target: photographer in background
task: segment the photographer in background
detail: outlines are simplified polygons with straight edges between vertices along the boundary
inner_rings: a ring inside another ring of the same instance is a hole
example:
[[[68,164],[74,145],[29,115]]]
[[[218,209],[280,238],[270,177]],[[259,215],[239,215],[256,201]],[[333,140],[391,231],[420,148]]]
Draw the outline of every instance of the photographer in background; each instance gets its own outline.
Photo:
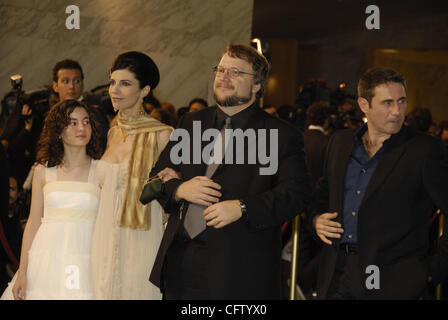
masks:
[[[18,184],[22,184],[35,159],[37,140],[42,129],[43,120],[49,108],[50,89],[47,88],[26,94],[22,91],[23,81],[21,75],[15,75],[11,77],[12,88],[11,92],[6,95],[2,102],[2,114],[5,121],[1,137],[1,142],[7,153],[8,161],[12,170],[17,173]]]

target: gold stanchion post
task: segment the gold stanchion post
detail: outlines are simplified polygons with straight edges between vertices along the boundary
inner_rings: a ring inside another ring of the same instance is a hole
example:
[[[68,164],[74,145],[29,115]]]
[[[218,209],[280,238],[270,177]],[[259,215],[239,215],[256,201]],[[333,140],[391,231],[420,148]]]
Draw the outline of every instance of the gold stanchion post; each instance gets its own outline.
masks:
[[[439,218],[438,231],[438,240],[443,235],[444,219],[444,214],[441,214],[440,209],[437,212]],[[442,290],[442,284],[439,284],[438,286],[437,284],[435,296],[436,300],[441,300]]]
[[[291,267],[290,280],[290,300],[295,300],[296,298],[296,281],[297,271],[298,243],[299,237],[300,219],[300,215],[298,215],[293,219],[292,241]]]

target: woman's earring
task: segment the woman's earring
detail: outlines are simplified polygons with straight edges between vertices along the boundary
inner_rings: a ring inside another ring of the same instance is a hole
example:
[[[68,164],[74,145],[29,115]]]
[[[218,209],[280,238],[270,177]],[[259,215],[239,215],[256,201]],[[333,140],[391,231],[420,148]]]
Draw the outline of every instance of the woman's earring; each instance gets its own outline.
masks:
[[[140,104],[141,107],[140,108],[139,114],[142,115],[146,114],[145,113],[144,105],[143,104],[143,99]]]

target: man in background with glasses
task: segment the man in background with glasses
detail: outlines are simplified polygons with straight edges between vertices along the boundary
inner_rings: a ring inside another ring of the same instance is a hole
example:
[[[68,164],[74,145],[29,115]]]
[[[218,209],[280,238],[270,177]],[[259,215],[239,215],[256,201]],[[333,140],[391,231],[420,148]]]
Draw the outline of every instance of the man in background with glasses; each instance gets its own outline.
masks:
[[[269,139],[263,140],[265,150],[274,150],[278,163],[271,174],[261,174],[264,165],[260,162],[260,149],[252,148],[251,139],[247,137],[243,150],[236,144],[227,144],[227,138],[219,144],[220,134],[214,141],[220,147],[233,145],[221,153],[225,155],[225,164],[214,165],[202,159],[200,163],[191,160],[178,164],[174,164],[172,150],[179,142],[170,140],[150,175],[155,175],[167,166],[180,173],[182,179],[173,179],[165,183],[162,196],[158,199],[166,211],[171,214],[150,278],[153,283],[160,287],[166,299],[281,299],[281,224],[291,219],[307,206],[310,191],[309,178],[304,159],[302,134],[292,126],[264,112],[256,102],[264,94],[269,68],[268,61],[251,46],[229,44],[219,64],[215,69],[214,94],[217,105],[194,113],[187,113],[181,121],[178,130],[187,130],[191,139],[189,147],[190,158],[204,154],[210,141],[204,141],[202,134],[209,129],[219,130],[228,129],[257,133],[266,132]],[[235,161],[242,150],[244,154],[244,163]],[[201,137],[194,133],[199,122],[201,130]],[[233,157],[228,161],[227,154],[234,146]],[[255,155],[256,163],[248,161]],[[199,143],[200,149],[195,149],[194,143]],[[258,136],[256,143],[260,148],[260,141]],[[251,154],[255,150],[258,154]]]

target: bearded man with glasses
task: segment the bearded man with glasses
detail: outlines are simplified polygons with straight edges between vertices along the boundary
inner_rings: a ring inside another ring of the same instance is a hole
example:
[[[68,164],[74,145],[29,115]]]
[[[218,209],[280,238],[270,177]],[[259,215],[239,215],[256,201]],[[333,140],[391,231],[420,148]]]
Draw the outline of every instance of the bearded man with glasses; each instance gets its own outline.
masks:
[[[173,160],[173,149],[179,142],[170,140],[151,173],[152,177],[167,167],[177,171],[182,179],[172,179],[165,183],[162,193],[158,200],[170,217],[150,278],[155,285],[159,286],[167,299],[281,299],[281,225],[302,211],[307,205],[310,192],[309,179],[304,157],[302,134],[293,126],[266,113],[256,103],[263,95],[269,69],[269,65],[265,57],[249,46],[229,44],[219,64],[215,69],[214,95],[217,105],[194,113],[187,113],[181,121],[178,130],[185,130],[193,140],[199,138],[194,132],[195,125],[200,124],[201,135],[208,130],[222,130],[224,124],[236,132],[268,132],[268,139],[256,141],[257,146],[271,151],[269,156],[275,156],[278,162],[271,173],[262,172],[266,165],[260,159],[260,149],[257,155],[250,153],[256,150],[248,137],[243,149],[228,142],[227,138],[221,143],[219,134],[215,140],[220,147],[224,146],[225,162],[216,165],[203,159],[199,164],[191,160],[177,164]],[[194,158],[196,150],[193,145],[199,142],[199,152],[203,157],[209,142],[201,140],[190,142],[187,153]],[[242,153],[244,159],[243,163],[234,160]],[[229,149],[233,157],[227,158]],[[250,161],[253,155],[256,159],[255,163]]]

